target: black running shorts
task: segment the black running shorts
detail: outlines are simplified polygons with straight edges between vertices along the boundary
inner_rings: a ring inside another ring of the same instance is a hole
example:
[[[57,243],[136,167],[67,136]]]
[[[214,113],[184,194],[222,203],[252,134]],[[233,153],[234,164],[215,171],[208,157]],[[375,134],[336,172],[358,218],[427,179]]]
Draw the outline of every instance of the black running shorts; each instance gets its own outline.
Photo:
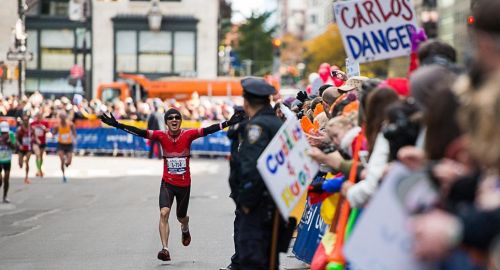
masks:
[[[8,163],[0,163],[0,172],[5,171],[10,171],[11,169],[11,164],[10,162]]]
[[[160,209],[165,207],[171,209],[175,197],[176,203],[176,214],[178,218],[183,218],[187,216],[190,194],[190,186],[186,187],[180,187],[169,184],[162,180],[159,197],[159,205]]]
[[[65,144],[59,143],[57,146],[57,151],[61,151],[65,153],[64,154],[72,153],[73,151],[73,144]]]

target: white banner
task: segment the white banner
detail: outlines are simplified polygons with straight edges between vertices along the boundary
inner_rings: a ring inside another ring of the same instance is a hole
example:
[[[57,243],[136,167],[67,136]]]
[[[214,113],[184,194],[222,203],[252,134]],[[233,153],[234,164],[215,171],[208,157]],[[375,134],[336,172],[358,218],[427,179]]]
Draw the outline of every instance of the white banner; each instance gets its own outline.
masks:
[[[259,158],[257,162],[257,167],[282,216],[287,219],[311,181],[318,171],[319,167],[317,163],[310,158],[307,153],[311,147],[308,142],[298,120],[294,117],[287,120],[283,125]]]
[[[397,57],[409,55],[411,52],[411,30],[417,28],[416,15],[412,0],[355,0],[351,1],[339,1],[334,4],[334,12],[337,23],[342,34],[343,42],[346,53],[349,59],[361,63],[368,62]]]

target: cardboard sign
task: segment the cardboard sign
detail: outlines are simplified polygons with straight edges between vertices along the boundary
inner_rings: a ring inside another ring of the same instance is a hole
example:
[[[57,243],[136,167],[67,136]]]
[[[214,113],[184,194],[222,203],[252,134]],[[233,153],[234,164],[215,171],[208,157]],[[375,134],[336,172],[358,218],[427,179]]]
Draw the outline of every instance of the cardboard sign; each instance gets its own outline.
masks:
[[[334,3],[334,12],[337,23],[342,34],[343,44],[349,59],[362,63],[403,56],[411,54],[411,43],[410,38],[412,30],[417,29],[416,25],[416,15],[412,0],[355,0],[353,1],[343,1]]]
[[[348,77],[360,76],[361,75],[360,70],[359,62],[350,60],[349,58],[346,58],[346,69]]]
[[[423,206],[432,205],[438,196],[432,185],[425,177],[425,174],[415,174],[402,165],[396,162],[385,178],[380,189],[363,212],[344,248],[344,253],[349,262],[358,269],[391,270],[416,270],[435,269],[430,265],[417,260],[413,255],[412,247],[413,243],[413,236],[408,227],[408,222],[412,212],[421,210]]]
[[[283,125],[259,158],[257,162],[257,167],[282,216],[287,219],[311,181],[319,169],[319,165],[309,157],[307,153],[310,147],[305,135],[301,128],[299,121],[294,117],[287,120]]]

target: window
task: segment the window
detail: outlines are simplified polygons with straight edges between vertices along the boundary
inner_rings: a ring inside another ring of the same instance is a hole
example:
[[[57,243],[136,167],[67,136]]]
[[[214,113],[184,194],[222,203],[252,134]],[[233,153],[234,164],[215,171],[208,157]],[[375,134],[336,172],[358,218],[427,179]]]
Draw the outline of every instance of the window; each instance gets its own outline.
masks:
[[[170,73],[172,65],[172,37],[171,32],[162,32],[140,31],[139,42],[139,71],[147,73]]]
[[[174,62],[175,72],[179,73],[194,72],[195,70],[195,34],[192,32],[175,32],[175,36],[174,40],[175,40],[174,48],[175,56],[174,54],[175,64]]]
[[[73,66],[74,62],[74,56],[73,52],[75,35],[73,30],[65,29],[60,30],[41,30],[41,42],[40,46],[41,54],[41,69],[52,70],[69,70]]]
[[[30,69],[35,69],[37,68],[38,54],[37,52],[38,48],[38,32],[36,31],[27,31],[27,51],[33,53],[33,58],[32,60],[27,62],[27,68]]]
[[[68,16],[69,0],[42,0],[41,7],[41,14],[44,15],[66,17]]]
[[[118,31],[116,34],[116,72],[137,72],[137,56],[136,35],[137,31]]]

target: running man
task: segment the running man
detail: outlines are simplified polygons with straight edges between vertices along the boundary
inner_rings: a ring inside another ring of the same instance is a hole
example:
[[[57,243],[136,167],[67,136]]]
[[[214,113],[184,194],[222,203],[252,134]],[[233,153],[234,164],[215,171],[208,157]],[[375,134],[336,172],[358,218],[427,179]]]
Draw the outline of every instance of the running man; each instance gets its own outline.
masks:
[[[10,203],[7,197],[8,192],[9,188],[9,183],[11,164],[13,150],[16,148],[15,141],[15,134],[10,131],[9,125],[6,121],[0,122],[0,133],[1,131],[0,140],[0,188],[3,183],[3,203]],[[3,170],[3,176],[1,175]]]
[[[29,115],[25,113],[21,118],[21,124],[18,128],[16,134],[16,140],[19,152],[18,151],[19,161],[19,167],[22,168],[24,162],[25,166],[25,175],[24,184],[30,184],[31,182],[28,177],[29,173],[29,162],[31,155],[32,148],[32,144],[31,140],[32,140],[31,130],[29,124]]]
[[[54,135],[57,135],[58,144],[57,148],[57,152],[61,162],[61,168],[63,176],[63,182],[66,183],[67,179],[65,175],[65,167],[69,167],[72,161],[73,147],[73,143],[76,139],[77,134],[74,126],[72,122],[67,117],[66,112],[60,112],[59,115],[60,123],[55,129]]]
[[[43,112],[39,112],[35,115],[35,119],[30,125],[33,136],[32,142],[33,142],[32,148],[34,153],[36,157],[36,163],[37,171],[36,176],[41,177],[45,176],[42,170],[42,168],[44,155],[46,147],[46,134],[49,129],[49,125],[47,121],[43,119]]]
[[[244,117],[242,113],[236,113],[227,121],[204,128],[192,129],[181,129],[182,118],[179,111],[172,108],[167,111],[164,115],[167,131],[155,130],[145,130],[119,123],[113,116],[102,115],[101,120],[105,123],[134,135],[153,140],[158,140],[163,150],[164,157],[164,168],[159,197],[160,218],[159,225],[159,231],[161,240],[163,247],[158,253],[157,258],[163,261],[167,261],[171,260],[168,248],[168,241],[170,229],[168,221],[172,205],[175,197],[176,203],[176,213],[178,221],[181,223],[182,239],[182,244],[187,247],[191,241],[191,236],[189,230],[189,217],[187,213],[190,195],[191,177],[189,164],[191,143],[196,139],[216,132],[241,121]]]

